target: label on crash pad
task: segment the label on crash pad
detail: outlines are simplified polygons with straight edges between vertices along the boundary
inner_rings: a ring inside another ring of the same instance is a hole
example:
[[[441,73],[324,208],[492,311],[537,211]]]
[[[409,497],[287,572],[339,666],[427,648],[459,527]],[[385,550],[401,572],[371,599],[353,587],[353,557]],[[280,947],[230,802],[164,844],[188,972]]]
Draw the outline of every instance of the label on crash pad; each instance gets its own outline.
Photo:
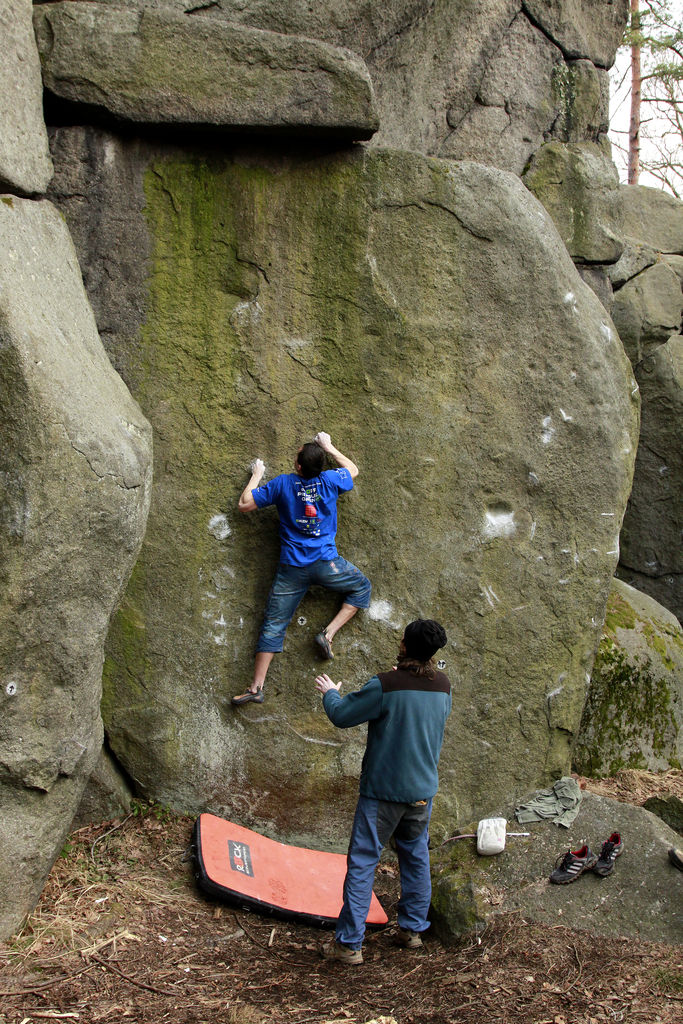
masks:
[[[244,843],[239,843],[232,840],[228,840],[229,854],[230,864],[232,869],[246,875],[253,877],[254,873],[252,867],[251,855],[249,846]]]

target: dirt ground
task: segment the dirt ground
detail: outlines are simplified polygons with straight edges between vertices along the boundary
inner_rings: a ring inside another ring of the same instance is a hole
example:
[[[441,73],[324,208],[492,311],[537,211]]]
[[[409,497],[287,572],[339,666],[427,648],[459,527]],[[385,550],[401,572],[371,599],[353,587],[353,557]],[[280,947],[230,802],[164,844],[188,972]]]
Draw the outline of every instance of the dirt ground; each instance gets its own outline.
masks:
[[[362,966],[349,968],[323,961],[317,949],[330,932],[255,915],[206,900],[196,891],[189,849],[192,821],[155,806],[138,805],[128,818],[79,830],[70,837],[50,876],[38,907],[16,940],[0,945],[0,1024],[31,1024],[52,1019],[92,1024],[129,1019],[137,1024],[324,1024],[359,1024],[386,1016],[401,1024],[586,1024],[629,1022],[672,1024],[683,1020],[683,948],[531,925],[518,916],[502,915],[486,931],[447,948],[431,937],[419,953],[396,948],[392,929],[398,892],[396,868],[390,859],[380,865],[375,888],[389,916],[390,926],[367,937]],[[622,772],[615,780],[578,780],[584,788],[636,804],[659,792],[683,793],[683,773]]]

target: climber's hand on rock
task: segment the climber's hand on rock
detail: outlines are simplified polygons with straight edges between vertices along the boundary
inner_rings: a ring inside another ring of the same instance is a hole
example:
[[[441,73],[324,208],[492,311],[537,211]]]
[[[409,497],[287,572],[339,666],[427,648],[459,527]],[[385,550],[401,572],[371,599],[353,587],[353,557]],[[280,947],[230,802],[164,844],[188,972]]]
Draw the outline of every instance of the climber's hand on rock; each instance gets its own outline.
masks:
[[[331,439],[330,434],[322,431],[315,435],[314,441],[318,444],[327,452],[331,451],[332,447]]]

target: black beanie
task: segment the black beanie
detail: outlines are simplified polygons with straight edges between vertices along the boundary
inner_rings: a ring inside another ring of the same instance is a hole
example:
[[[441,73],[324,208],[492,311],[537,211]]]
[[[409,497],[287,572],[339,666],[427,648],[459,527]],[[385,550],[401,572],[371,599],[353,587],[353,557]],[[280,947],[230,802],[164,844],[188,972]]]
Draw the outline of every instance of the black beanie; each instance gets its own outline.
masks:
[[[405,629],[403,638],[407,655],[421,662],[427,662],[437,650],[445,646],[447,642],[447,637],[444,629],[436,620],[418,619],[408,624]]]

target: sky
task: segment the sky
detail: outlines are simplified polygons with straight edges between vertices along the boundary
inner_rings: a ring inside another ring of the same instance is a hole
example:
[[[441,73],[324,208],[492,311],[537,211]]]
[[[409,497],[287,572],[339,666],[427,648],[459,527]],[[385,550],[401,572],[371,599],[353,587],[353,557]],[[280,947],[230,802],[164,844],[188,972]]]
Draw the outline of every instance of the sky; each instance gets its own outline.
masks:
[[[617,146],[617,142],[622,146],[627,147],[630,110],[630,76],[628,72],[630,61],[630,51],[625,48],[618,51],[615,65],[610,73],[611,85],[610,108],[610,138],[612,142],[612,156],[623,182],[627,180],[626,155],[621,153]],[[642,172],[638,184],[661,188],[663,184],[646,172]],[[672,0],[671,10],[679,19],[683,18],[683,0]],[[648,152],[652,152],[646,141],[642,139],[641,160],[646,160]],[[622,82],[621,88],[617,88],[618,82]],[[680,157],[683,166],[683,150]]]

